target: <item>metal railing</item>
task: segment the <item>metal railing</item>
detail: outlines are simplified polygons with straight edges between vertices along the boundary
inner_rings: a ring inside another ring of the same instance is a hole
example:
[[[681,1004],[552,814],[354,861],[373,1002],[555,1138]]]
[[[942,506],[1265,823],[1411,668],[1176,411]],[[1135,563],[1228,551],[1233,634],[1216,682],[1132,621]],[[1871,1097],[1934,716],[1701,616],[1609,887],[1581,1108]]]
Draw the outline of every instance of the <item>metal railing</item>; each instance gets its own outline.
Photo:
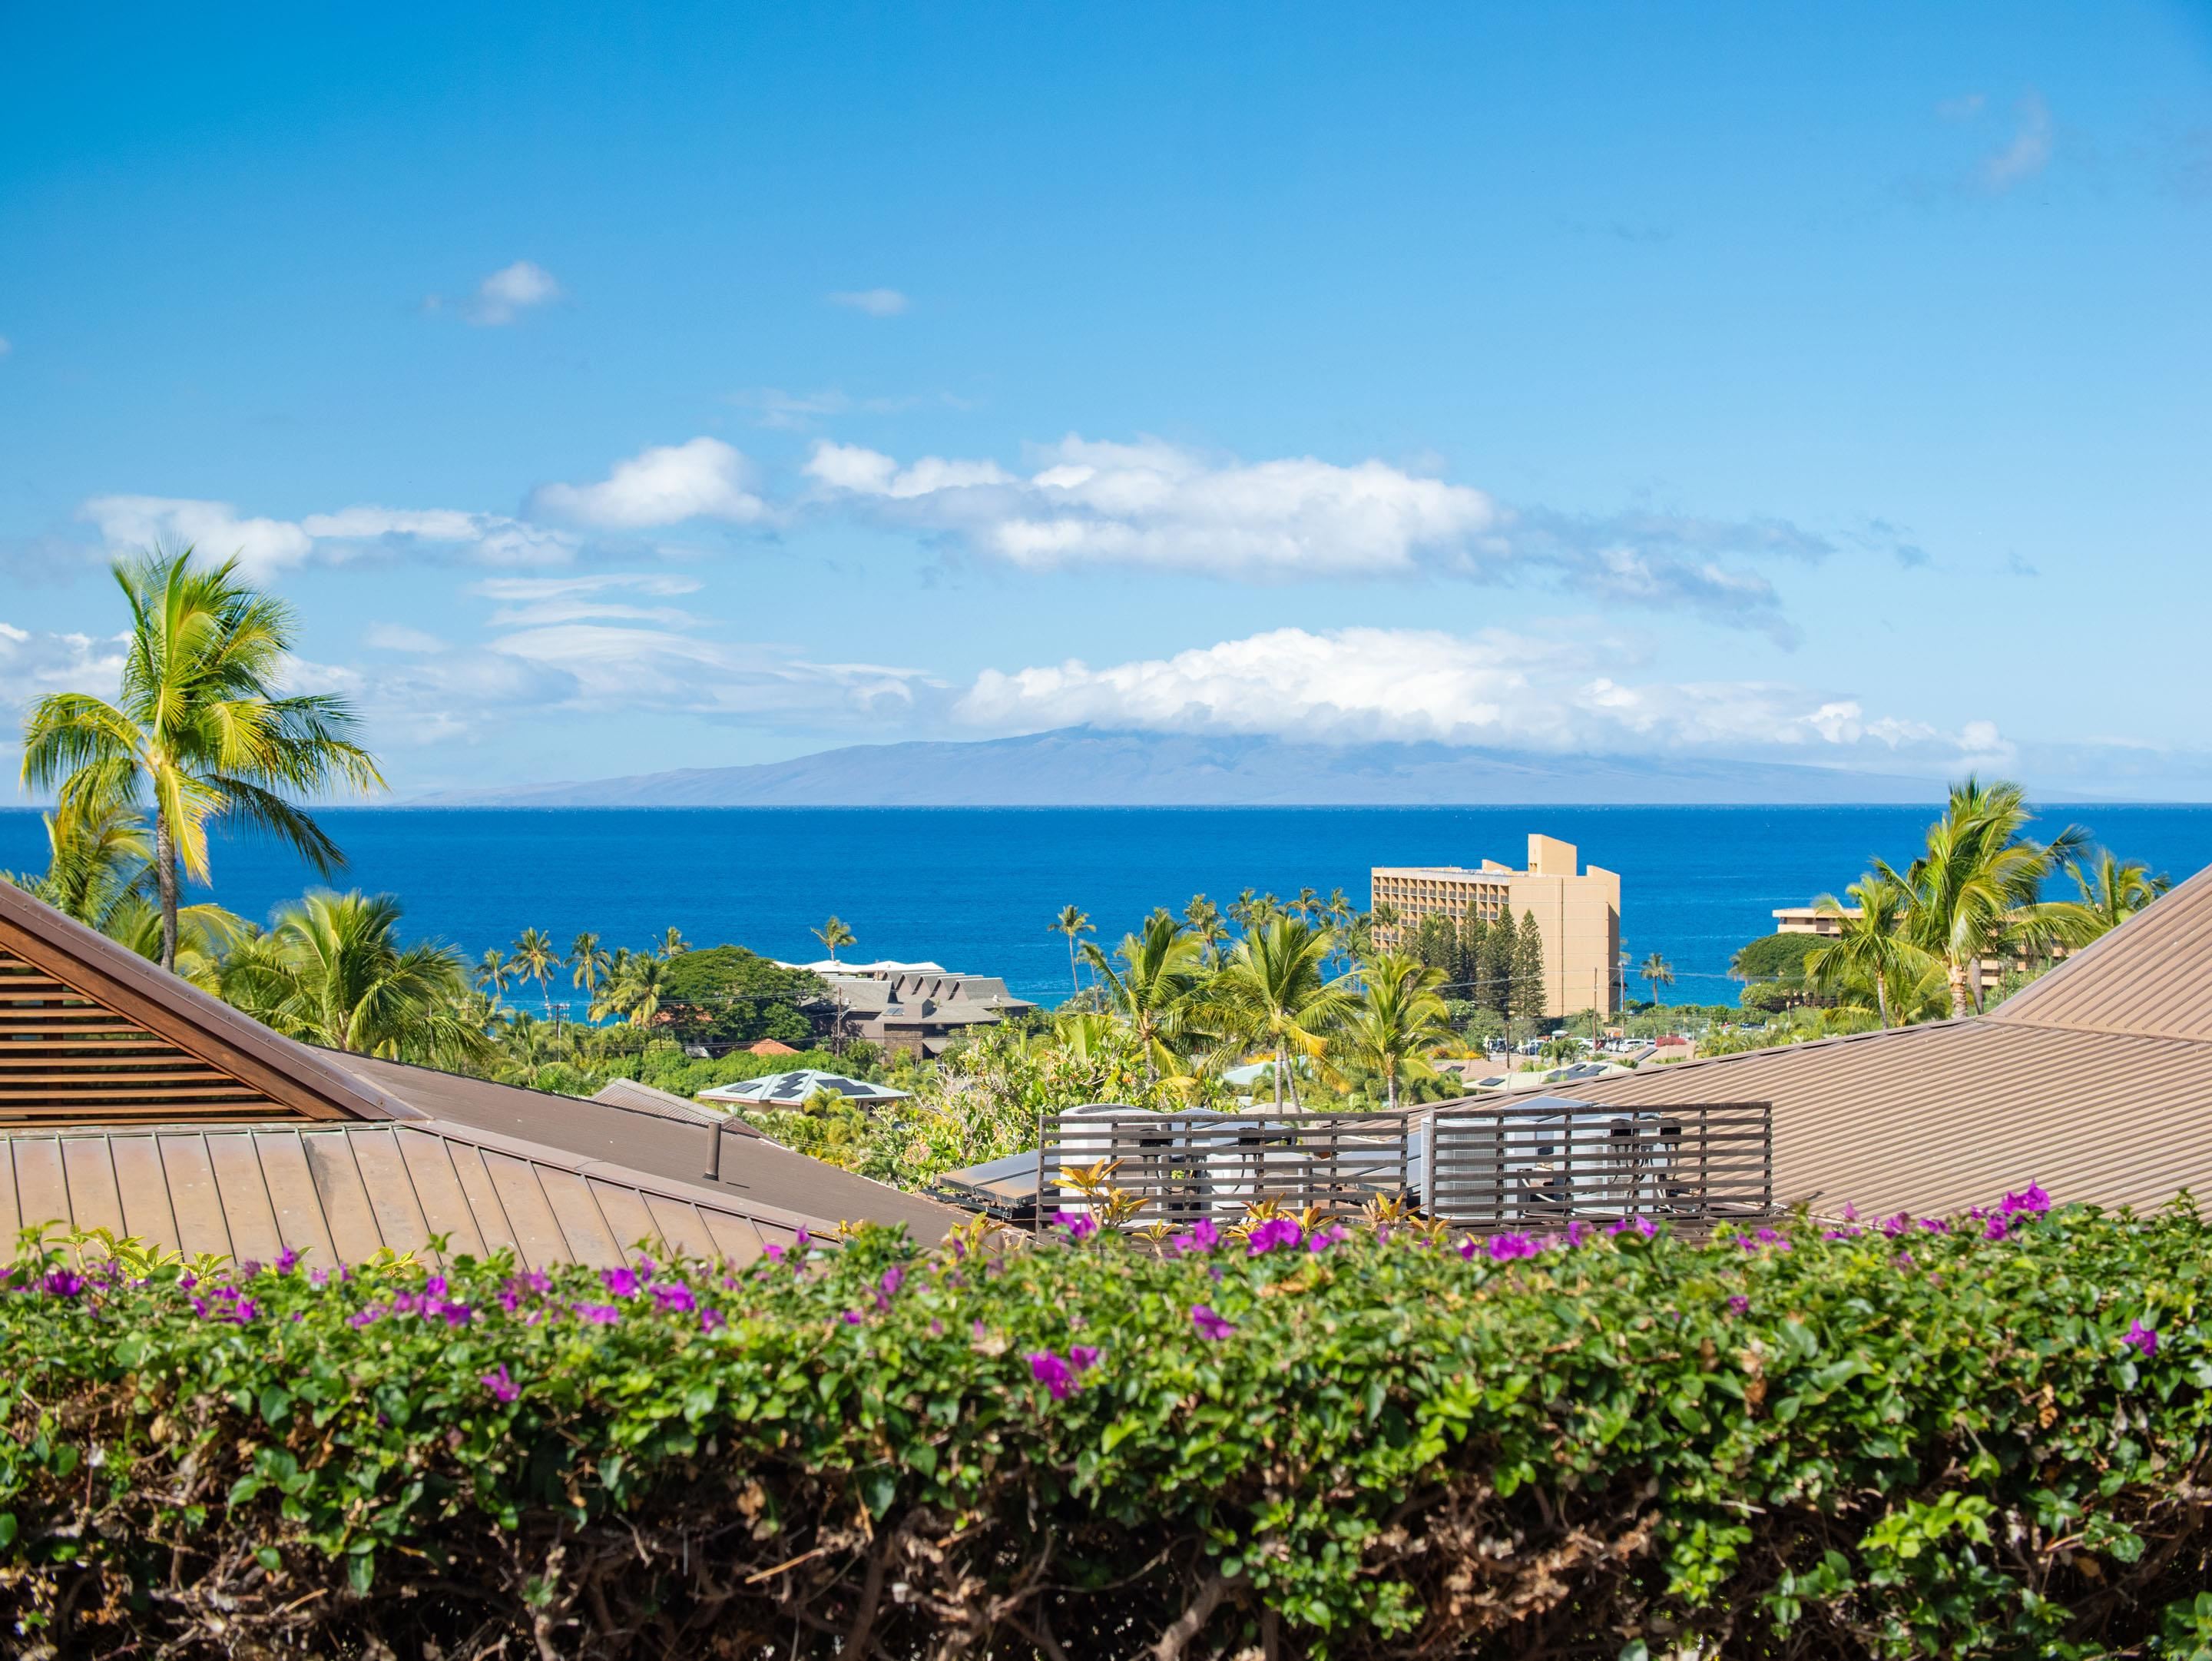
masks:
[[[1156,1113],[1137,1109],[1103,1112],[1093,1110],[1047,1116],[1038,1162],[1038,1214],[1046,1218],[1078,1202],[1077,1191],[1065,1180],[1067,1171],[1114,1162],[1108,1185],[1138,1202],[1133,1218],[1138,1223],[1232,1218],[1263,1197],[1297,1211],[1310,1207],[1327,1215],[1356,1214],[1377,1196],[1398,1197],[1418,1191],[1413,1113],[1328,1114],[1298,1111]]]
[[[1640,1216],[1697,1225],[1765,1214],[1772,1207],[1771,1104],[1757,1102],[1634,1107],[1554,1102],[1452,1104],[1432,1110],[1425,1141],[1434,1155],[1425,1162],[1422,1208],[1429,1215],[1474,1229],[1514,1229]]]
[[[1460,1102],[1390,1112],[1334,1114],[1297,1110],[1163,1113],[1098,1106],[1045,1116],[1036,1160],[1036,1214],[1045,1219],[1084,1203],[1068,1173],[1111,1164],[1104,1183],[1132,1202],[1134,1223],[1233,1220],[1261,1199],[1330,1216],[1358,1213],[1375,1199],[1407,1199],[1432,1218],[1474,1230],[1543,1228],[1640,1215],[1694,1227],[1770,1211],[1773,1193],[1771,1104],[1757,1102],[1627,1107],[1552,1100],[1538,1102]]]

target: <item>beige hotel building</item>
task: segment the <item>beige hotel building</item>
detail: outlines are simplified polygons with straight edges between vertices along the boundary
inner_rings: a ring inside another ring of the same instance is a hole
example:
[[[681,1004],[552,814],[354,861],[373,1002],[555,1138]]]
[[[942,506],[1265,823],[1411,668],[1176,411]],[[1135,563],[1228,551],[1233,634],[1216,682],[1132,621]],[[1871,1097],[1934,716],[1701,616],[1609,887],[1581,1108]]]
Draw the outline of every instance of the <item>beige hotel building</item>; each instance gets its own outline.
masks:
[[[1395,950],[1409,943],[1425,916],[1443,915],[1457,926],[1471,906],[1492,923],[1509,914],[1516,928],[1524,914],[1534,916],[1542,939],[1547,1015],[1567,1015],[1594,1008],[1605,1016],[1618,1013],[1622,1005],[1619,873],[1591,865],[1578,874],[1577,846],[1549,837],[1530,834],[1524,871],[1487,859],[1479,867],[1372,867],[1370,907],[1393,907],[1398,922],[1374,930],[1377,947]]]

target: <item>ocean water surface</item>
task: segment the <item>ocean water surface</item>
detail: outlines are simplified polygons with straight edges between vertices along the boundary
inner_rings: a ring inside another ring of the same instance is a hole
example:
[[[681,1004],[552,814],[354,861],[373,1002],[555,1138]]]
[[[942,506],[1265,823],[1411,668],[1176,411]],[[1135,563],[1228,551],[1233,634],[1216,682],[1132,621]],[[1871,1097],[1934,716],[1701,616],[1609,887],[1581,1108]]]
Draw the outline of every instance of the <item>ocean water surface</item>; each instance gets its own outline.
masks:
[[[673,924],[696,946],[734,941],[775,957],[808,961],[822,954],[808,931],[836,912],[859,936],[847,957],[933,959],[957,970],[1003,975],[1018,995],[1048,1000],[1069,990],[1066,940],[1048,924],[1069,902],[1086,910],[1109,947],[1156,904],[1180,910],[1200,891],[1224,906],[1246,886],[1284,895],[1340,887],[1364,905],[1370,865],[1522,861],[1531,830],[1577,843],[1583,860],[1621,873],[1624,940],[1634,963],[1656,950],[1674,964],[1674,1001],[1733,1001],[1726,963],[1736,946],[1771,928],[1771,910],[1844,888],[1876,855],[1909,861],[1931,815],[1929,807],[1640,807],[1436,808],[330,809],[320,816],[351,861],[339,885],[397,894],[410,934],[441,937],[475,956],[536,925],[565,945],[585,928],[611,944],[648,945]],[[2116,851],[2182,879],[2212,861],[2212,806],[2099,805],[2045,807],[2040,830],[2077,821]],[[258,920],[313,879],[291,854],[265,843],[234,841],[215,850],[214,897]],[[43,869],[46,845],[35,812],[0,811],[0,869]]]

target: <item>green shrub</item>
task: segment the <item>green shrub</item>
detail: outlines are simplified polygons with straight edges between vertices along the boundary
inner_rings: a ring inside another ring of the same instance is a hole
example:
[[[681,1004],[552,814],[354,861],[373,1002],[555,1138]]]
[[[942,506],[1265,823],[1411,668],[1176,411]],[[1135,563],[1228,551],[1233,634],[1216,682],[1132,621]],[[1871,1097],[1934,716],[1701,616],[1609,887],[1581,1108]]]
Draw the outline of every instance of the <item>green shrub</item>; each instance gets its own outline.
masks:
[[[1163,1252],[1103,1235],[1006,1252],[925,1255],[881,1231],[738,1272],[701,1263],[625,1276],[520,1275],[505,1261],[364,1274],[319,1287],[301,1267],[191,1281],[175,1267],[75,1275],[57,1255],[25,1265],[0,1308],[9,1435],[0,1439],[0,1597],[18,1642],[79,1653],[679,1656],[1656,1654],[1802,1655],[2192,1654],[2211,1630],[2205,1488],[2212,1353],[2200,1328],[2212,1238],[2188,1211],[2142,1220],[2029,1206],[2000,1218],[1826,1234],[1806,1222],[1705,1245],[1638,1234],[1460,1243],[1399,1220],[1312,1242],[1290,1220]]]

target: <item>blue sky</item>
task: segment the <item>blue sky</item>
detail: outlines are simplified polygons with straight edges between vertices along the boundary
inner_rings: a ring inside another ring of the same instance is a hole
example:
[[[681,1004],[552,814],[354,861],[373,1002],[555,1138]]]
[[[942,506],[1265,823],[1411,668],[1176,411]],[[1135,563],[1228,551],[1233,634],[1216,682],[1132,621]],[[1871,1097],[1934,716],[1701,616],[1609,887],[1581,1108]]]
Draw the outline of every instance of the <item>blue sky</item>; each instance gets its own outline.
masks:
[[[0,704],[111,677],[118,608],[101,563],[155,537],[235,552],[301,611],[301,681],[354,696],[400,790],[769,759],[841,743],[1102,725],[1765,757],[1936,776],[1979,764],[2056,792],[2212,796],[2200,642],[2212,498],[2212,8],[2197,6],[1326,8],[469,8],[441,17],[58,9],[14,20],[0,110]]]

